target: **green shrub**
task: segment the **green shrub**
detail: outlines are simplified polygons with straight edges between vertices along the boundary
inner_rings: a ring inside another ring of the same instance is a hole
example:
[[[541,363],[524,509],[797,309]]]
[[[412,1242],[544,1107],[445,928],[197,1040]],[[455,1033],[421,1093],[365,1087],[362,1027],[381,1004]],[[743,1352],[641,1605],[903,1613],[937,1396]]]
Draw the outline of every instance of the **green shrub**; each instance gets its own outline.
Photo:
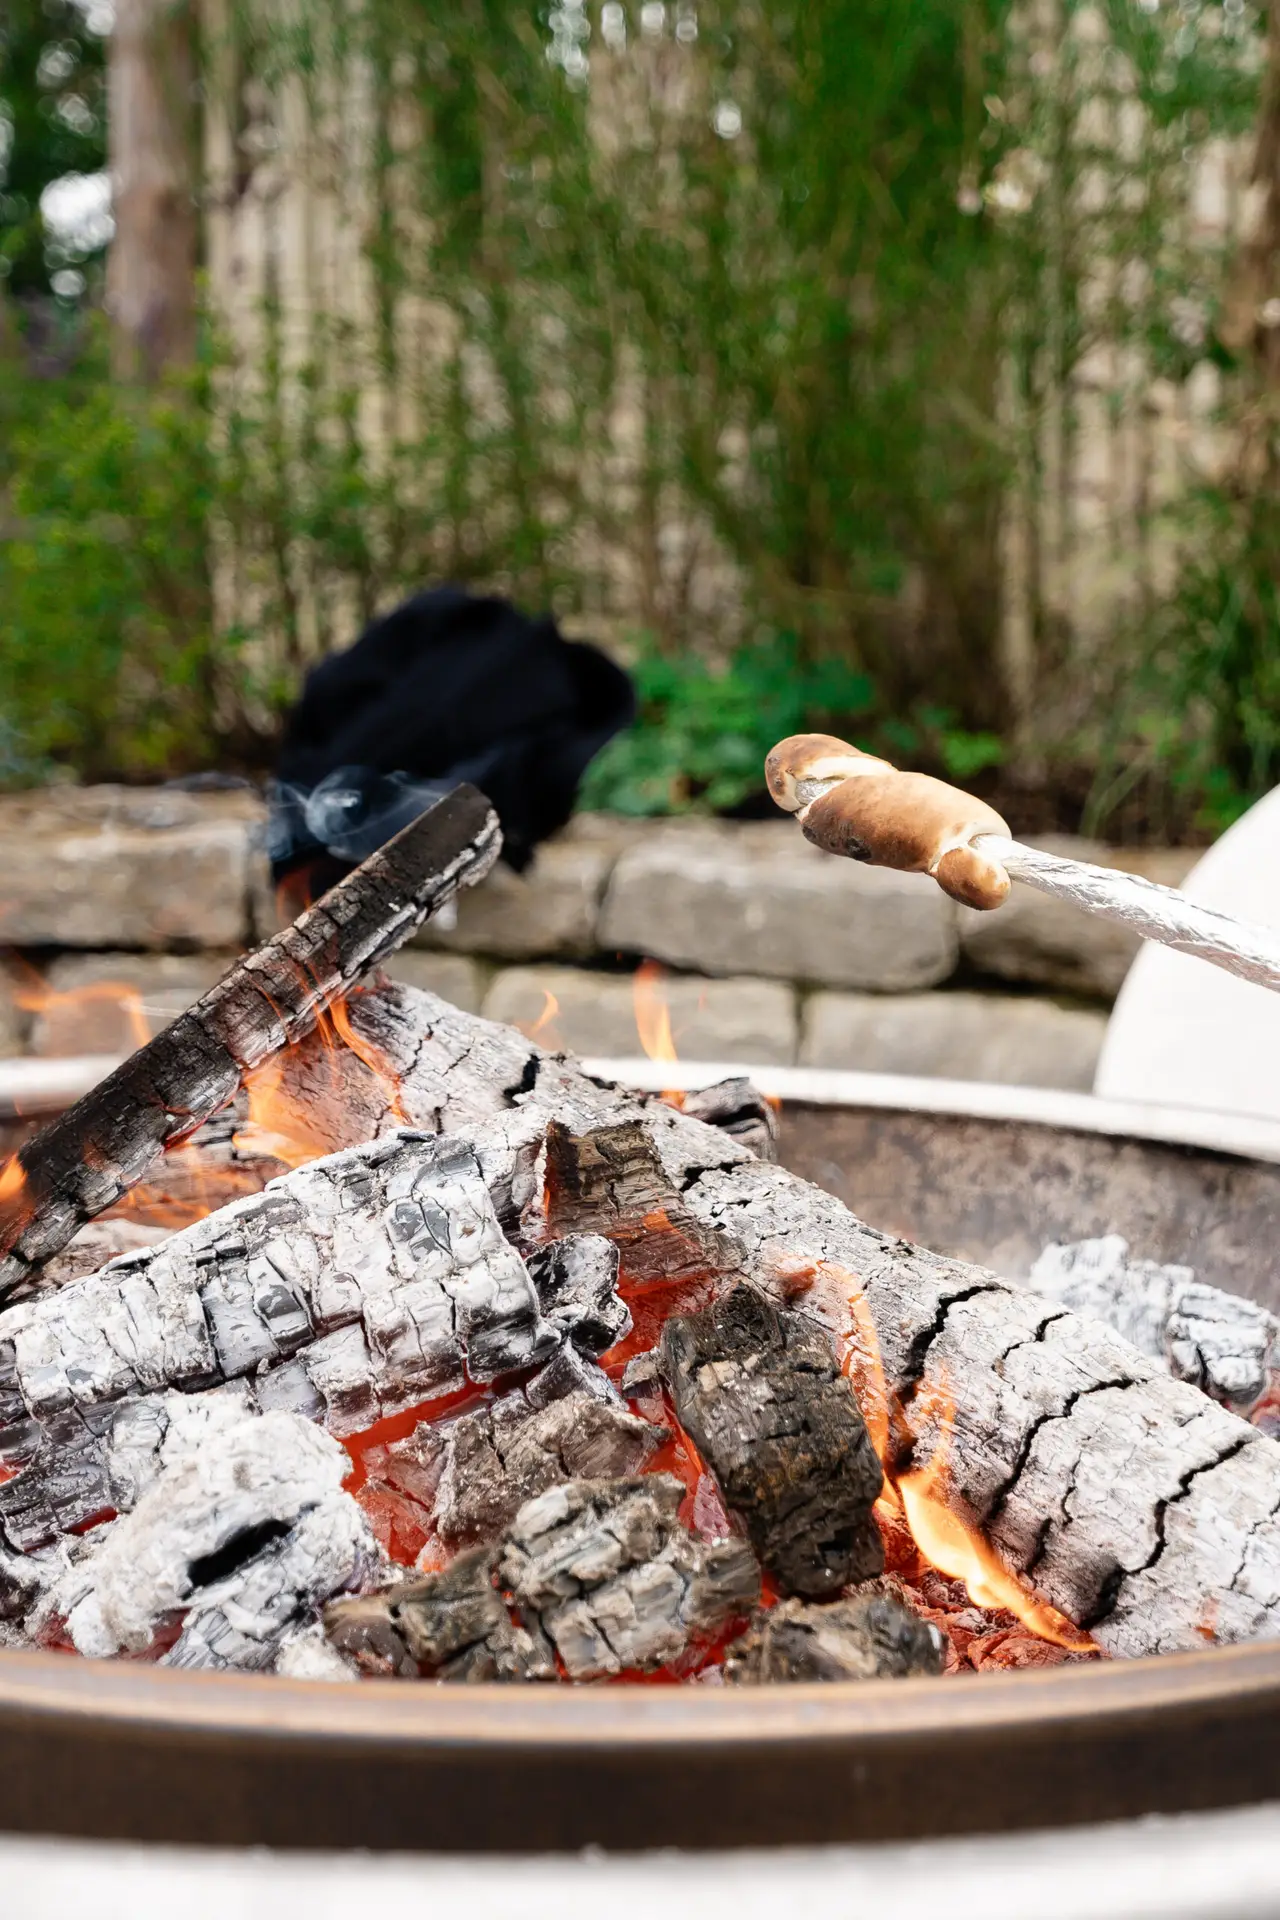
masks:
[[[995,735],[965,732],[944,709],[923,708],[913,721],[890,721],[878,712],[877,691],[869,676],[838,658],[806,659],[794,635],[782,635],[741,648],[719,672],[688,656],[674,658],[660,652],[651,640],[638,644],[633,665],[640,710],[636,724],[606,748],[589,770],[580,799],[581,808],[639,815],[728,812],[761,793],[764,757],[778,739],[802,731],[832,731],[866,748],[916,764],[934,765],[961,780],[1001,761],[1003,749]]]

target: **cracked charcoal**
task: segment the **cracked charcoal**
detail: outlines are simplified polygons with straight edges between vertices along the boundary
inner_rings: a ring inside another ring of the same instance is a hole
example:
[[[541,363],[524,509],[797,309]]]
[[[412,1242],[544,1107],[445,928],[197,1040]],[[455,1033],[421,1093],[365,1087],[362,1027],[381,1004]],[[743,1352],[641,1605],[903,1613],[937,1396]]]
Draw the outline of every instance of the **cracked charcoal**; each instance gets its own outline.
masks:
[[[664,1366],[679,1420],[715,1474],[729,1507],[741,1516],[758,1555],[786,1591],[815,1598],[833,1595],[848,1583],[873,1577],[883,1569],[883,1543],[872,1509],[882,1487],[882,1472],[849,1384],[840,1373],[828,1338],[795,1314],[780,1311],[742,1285],[703,1313],[669,1319],[661,1337]]]

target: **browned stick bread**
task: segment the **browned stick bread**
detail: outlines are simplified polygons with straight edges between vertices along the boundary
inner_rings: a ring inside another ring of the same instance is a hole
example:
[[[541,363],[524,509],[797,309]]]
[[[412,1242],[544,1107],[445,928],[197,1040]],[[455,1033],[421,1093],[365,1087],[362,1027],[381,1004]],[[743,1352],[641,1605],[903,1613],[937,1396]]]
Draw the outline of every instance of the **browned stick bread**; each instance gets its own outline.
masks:
[[[793,735],[773,747],[764,767],[770,794],[782,809],[796,813],[806,838],[826,851],[902,871],[929,873],[952,898],[985,911],[1003,904],[1011,884],[1003,866],[972,846],[982,833],[1009,837],[1009,826],[995,810],[957,788],[926,775],[904,772],[830,735]]]

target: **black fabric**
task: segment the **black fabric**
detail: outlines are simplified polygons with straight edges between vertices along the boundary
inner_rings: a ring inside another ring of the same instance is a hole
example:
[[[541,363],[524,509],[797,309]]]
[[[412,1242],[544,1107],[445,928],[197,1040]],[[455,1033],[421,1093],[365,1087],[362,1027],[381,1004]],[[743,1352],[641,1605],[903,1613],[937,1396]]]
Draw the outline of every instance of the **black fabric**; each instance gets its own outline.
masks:
[[[594,755],[634,717],[635,701],[629,677],[593,645],[564,640],[552,618],[530,619],[504,600],[445,587],[418,594],[369,626],[349,650],[326,659],[308,675],[300,700],[289,717],[280,755],[272,853],[277,879],[317,853],[316,840],[297,828],[299,799],[342,768],[368,785],[371,820],[387,794],[397,797],[383,839],[401,825],[406,782],[379,782],[377,776],[400,775],[441,788],[469,779],[489,796],[502,821],[505,859],[518,870],[527,864],[536,845],[568,821],[582,776]],[[329,856],[341,869],[346,846]]]

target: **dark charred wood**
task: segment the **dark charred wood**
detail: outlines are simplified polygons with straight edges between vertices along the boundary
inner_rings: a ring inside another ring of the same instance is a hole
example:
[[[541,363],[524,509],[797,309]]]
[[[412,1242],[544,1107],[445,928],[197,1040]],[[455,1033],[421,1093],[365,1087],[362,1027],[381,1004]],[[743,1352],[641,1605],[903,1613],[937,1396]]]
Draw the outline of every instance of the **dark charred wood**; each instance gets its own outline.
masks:
[[[773,1162],[777,1160],[778,1124],[774,1108],[746,1077],[726,1079],[709,1087],[688,1092],[683,1097],[683,1111],[691,1117],[717,1127],[762,1160]]]
[[[872,1509],[882,1487],[882,1470],[847,1380],[840,1374],[829,1340],[801,1316],[776,1309],[751,1287],[739,1286],[704,1312],[668,1320],[662,1338],[663,1363],[678,1417],[714,1473],[729,1507],[740,1515],[760,1558],[786,1591],[812,1598],[829,1597],[849,1583],[872,1578],[883,1570],[883,1543]]]
[[[636,1474],[671,1436],[669,1430],[634,1416],[619,1404],[579,1387],[545,1403],[534,1388],[505,1393],[475,1412],[446,1423],[423,1423],[413,1434],[389,1447],[381,1476],[429,1510],[442,1540],[453,1547],[493,1540],[511,1522],[524,1502],[554,1485],[577,1479],[608,1479]]]
[[[599,1126],[579,1135],[555,1119],[545,1130],[545,1202],[548,1225],[555,1232],[597,1233],[615,1242],[629,1281],[692,1279],[733,1267],[733,1255],[719,1235],[709,1232],[692,1218],[662,1165],[653,1138],[637,1119]]]
[[[533,1252],[528,1261],[544,1317],[583,1353],[597,1357],[624,1337],[631,1329],[631,1314],[617,1292],[619,1257],[615,1244],[597,1233],[571,1236]]]
[[[323,1622],[328,1643],[363,1675],[379,1678],[413,1678],[418,1676],[419,1668],[391,1611],[390,1597],[385,1593],[343,1599],[331,1602],[325,1610]]]
[[[758,1614],[745,1634],[725,1651],[724,1676],[730,1683],[823,1682],[938,1675],[944,1669],[945,1643],[941,1630],[919,1618],[892,1595],[872,1588],[822,1605],[791,1599]]]
[[[218,985],[75,1105],[21,1147],[6,1184],[7,1198],[0,1213],[0,1299],[68,1243],[83,1224],[107,1208],[140,1179],[168,1145],[187,1136],[233,1097],[247,1071],[312,1030],[320,1014],[457,892],[486,874],[501,847],[497,818],[482,795],[465,785],[445,797],[262,948],[237,964]]]
[[[478,1548],[458,1556],[445,1570],[394,1591],[390,1613],[420,1671],[444,1680],[475,1682],[557,1679],[554,1660],[536,1621],[513,1620],[510,1607],[494,1585],[495,1550]]]
[[[753,1555],[742,1539],[702,1542],[682,1528],[677,1517],[685,1488],[670,1475],[656,1474],[635,1479],[575,1482],[556,1487],[525,1504],[502,1540],[497,1563],[499,1581],[526,1617],[535,1613],[571,1680],[586,1680],[669,1665],[750,1611],[759,1593],[759,1573]]]

